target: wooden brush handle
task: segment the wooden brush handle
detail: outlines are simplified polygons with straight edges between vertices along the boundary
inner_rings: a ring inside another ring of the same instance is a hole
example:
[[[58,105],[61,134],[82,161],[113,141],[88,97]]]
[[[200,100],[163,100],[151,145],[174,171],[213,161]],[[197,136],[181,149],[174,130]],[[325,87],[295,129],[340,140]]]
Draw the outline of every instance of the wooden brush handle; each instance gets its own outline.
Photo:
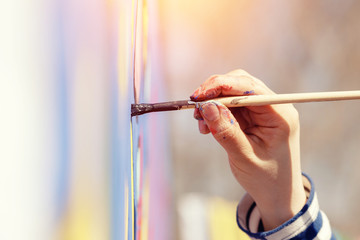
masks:
[[[351,100],[360,99],[360,91],[337,91],[335,92],[326,92],[304,93],[281,94],[273,95],[252,95],[232,97],[227,97],[212,99],[220,102],[228,107],[256,106],[268,105],[273,104],[296,103],[310,102],[331,101],[347,100]]]

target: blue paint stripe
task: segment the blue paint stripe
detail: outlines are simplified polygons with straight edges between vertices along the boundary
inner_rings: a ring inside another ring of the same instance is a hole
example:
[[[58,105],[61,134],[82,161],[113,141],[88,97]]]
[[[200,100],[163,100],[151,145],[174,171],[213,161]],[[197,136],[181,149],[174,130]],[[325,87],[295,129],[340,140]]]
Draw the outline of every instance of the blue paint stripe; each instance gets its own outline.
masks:
[[[57,203],[56,216],[58,220],[61,220],[64,216],[69,194],[69,179],[70,145],[70,139],[69,106],[68,85],[66,61],[65,51],[66,47],[65,39],[64,18],[63,14],[64,10],[63,6],[63,2],[59,0],[54,5],[54,23],[55,27],[54,34],[56,42],[55,56],[56,68],[56,89],[54,90],[56,94],[57,117],[57,125],[58,146],[59,152],[57,160],[56,175],[56,199]]]
[[[331,238],[330,240],[336,240],[336,238],[334,234],[333,235],[332,233]]]
[[[111,160],[110,164],[111,168],[111,214],[111,239],[116,240],[121,238],[120,233],[124,233],[125,229],[124,228],[125,224],[124,219],[120,217],[125,215],[124,202],[124,177],[125,177],[122,173],[122,169],[120,157],[120,152],[121,144],[119,139],[119,135],[118,104],[118,93],[117,88],[116,77],[113,77],[111,83],[112,87],[111,96],[111,154]]]

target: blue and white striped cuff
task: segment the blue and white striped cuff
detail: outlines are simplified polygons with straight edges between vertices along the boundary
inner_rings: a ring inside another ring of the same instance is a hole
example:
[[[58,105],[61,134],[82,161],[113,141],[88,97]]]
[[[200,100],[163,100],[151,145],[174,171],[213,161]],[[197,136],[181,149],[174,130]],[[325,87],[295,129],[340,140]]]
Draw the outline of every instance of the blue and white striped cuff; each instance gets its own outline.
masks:
[[[239,227],[252,239],[282,240],[293,239],[291,240],[305,239],[334,240],[335,238],[332,233],[329,221],[325,214],[320,209],[312,180],[307,175],[303,174],[303,179],[304,187],[307,192],[308,198],[306,203],[302,209],[292,218],[280,226],[272,230],[263,232],[259,231],[259,226],[261,222],[261,218],[260,213],[254,201],[249,194],[245,195],[239,204],[237,210],[237,222]]]

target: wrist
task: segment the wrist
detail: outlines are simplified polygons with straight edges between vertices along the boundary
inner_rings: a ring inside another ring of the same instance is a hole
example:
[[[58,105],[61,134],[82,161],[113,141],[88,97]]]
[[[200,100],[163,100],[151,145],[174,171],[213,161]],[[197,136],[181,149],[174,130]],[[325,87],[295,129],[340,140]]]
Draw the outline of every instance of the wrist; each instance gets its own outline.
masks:
[[[304,199],[298,199],[292,203],[287,205],[290,205],[286,207],[284,206],[286,205],[277,206],[273,206],[273,208],[268,210],[259,208],[263,225],[265,231],[269,231],[276,228],[292,218],[302,209],[306,202],[306,198],[302,198]]]
[[[264,230],[260,213],[258,207],[249,193],[244,196],[237,207],[237,223],[240,229],[241,229],[249,236],[253,239],[287,239],[300,238],[313,239],[314,237],[330,239],[332,234],[328,219],[324,213],[320,211],[316,195],[314,186],[310,178],[305,174],[303,174],[303,183],[307,199],[305,204],[301,210],[292,218],[287,221],[276,228],[269,231]]]
[[[257,206],[260,212],[265,231],[271,230],[281,225],[293,217],[302,209],[305,204],[307,199],[305,190],[301,178],[300,179],[301,182],[294,182],[288,191],[283,191],[286,189],[276,189],[271,192],[271,197],[264,199],[260,199],[264,201],[256,201]]]

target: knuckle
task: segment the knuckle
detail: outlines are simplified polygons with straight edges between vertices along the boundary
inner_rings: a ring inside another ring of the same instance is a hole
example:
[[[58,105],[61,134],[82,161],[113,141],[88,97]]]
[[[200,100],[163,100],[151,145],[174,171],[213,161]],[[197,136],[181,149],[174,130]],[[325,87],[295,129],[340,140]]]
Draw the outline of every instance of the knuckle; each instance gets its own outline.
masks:
[[[217,82],[220,76],[221,75],[216,74],[214,75],[212,75],[205,81],[209,83],[213,83]]]
[[[250,74],[246,71],[242,69],[237,69],[235,70],[230,72],[229,74],[232,75],[249,75],[250,77]]]
[[[255,78],[252,76],[248,74],[245,75],[245,74],[241,75],[238,75],[237,77],[238,79],[243,81],[248,82],[253,86],[259,85],[259,83],[256,78]]]
[[[213,75],[207,79],[202,85],[201,83],[201,90],[204,91],[208,90],[209,89],[216,89],[220,87],[222,83],[222,75]]]
[[[226,84],[227,77],[225,76],[227,75],[214,75],[208,79],[203,85],[205,88],[206,89],[214,89],[218,90],[221,89],[224,84]]]

